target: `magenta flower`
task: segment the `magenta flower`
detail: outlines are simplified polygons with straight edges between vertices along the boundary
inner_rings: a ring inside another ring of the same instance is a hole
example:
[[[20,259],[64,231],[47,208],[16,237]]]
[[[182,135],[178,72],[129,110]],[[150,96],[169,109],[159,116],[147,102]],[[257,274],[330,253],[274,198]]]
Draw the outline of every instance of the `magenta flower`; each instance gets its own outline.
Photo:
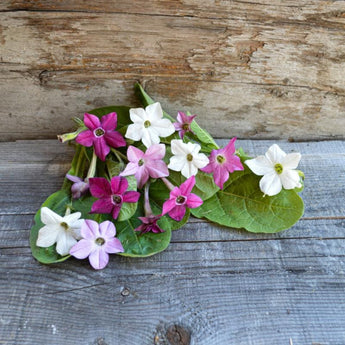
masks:
[[[102,269],[109,263],[109,254],[124,252],[124,249],[119,239],[115,238],[116,233],[116,229],[113,223],[109,221],[105,221],[100,224],[93,220],[86,219],[82,225],[81,232],[82,239],[73,246],[70,250],[70,254],[78,259],[85,259],[87,256],[91,265],[94,269]]]
[[[76,138],[76,142],[84,146],[89,147],[94,146],[95,154],[103,161],[105,161],[105,158],[110,151],[110,147],[116,148],[119,147],[126,146],[125,140],[120,133],[115,131],[115,129],[117,126],[117,114],[114,112],[106,115],[101,118],[101,120],[96,116],[91,114],[85,113],[84,116],[84,124],[88,129],[80,133]]]
[[[142,223],[140,226],[133,230],[136,231],[140,231],[142,235],[143,234],[144,234],[151,231],[151,232],[156,233],[161,233],[165,232],[157,225],[157,221],[162,217],[159,215],[155,216],[153,215],[149,215],[151,216],[143,217],[138,217],[138,219],[140,219]]]
[[[197,116],[195,115],[191,115],[189,116],[182,112],[178,112],[177,119],[178,122],[173,123],[174,126],[176,131],[178,131],[180,137],[182,140],[186,132],[190,132],[193,133],[191,129],[191,124],[194,119]]]
[[[139,149],[133,146],[129,146],[127,151],[127,155],[129,162],[126,167],[124,171],[119,175],[122,176],[134,175],[137,181],[138,188],[142,188],[147,181],[148,181],[149,177],[155,178],[159,178],[168,176],[169,172],[166,163],[162,160],[165,155],[165,144],[154,144],[148,148],[145,153]]]
[[[126,191],[128,187],[128,182],[124,177],[116,176],[112,178],[110,184],[107,179],[101,177],[89,178],[90,190],[92,196],[100,199],[93,203],[90,213],[112,214],[113,218],[117,219],[123,203],[133,203],[137,202],[140,196],[140,193],[135,191]]]
[[[200,206],[203,202],[201,198],[195,194],[191,193],[191,191],[195,184],[195,176],[193,175],[180,185],[180,187],[176,187],[170,192],[170,196],[169,200],[165,201],[163,205],[162,215],[168,213],[171,218],[177,221],[181,221],[184,216],[186,211],[186,207],[191,208],[195,208]]]
[[[89,183],[83,180],[82,178],[68,174],[66,174],[66,178],[71,181],[73,182],[73,184],[71,188],[72,196],[74,199],[78,199],[85,194],[86,194],[89,189]]]
[[[233,138],[225,147],[217,150],[212,150],[209,159],[209,164],[205,167],[201,169],[204,172],[209,173],[213,173],[213,177],[216,185],[222,189],[224,184],[229,178],[229,172],[231,173],[235,171],[242,170],[244,169],[239,157],[235,155],[235,144],[236,138]]]

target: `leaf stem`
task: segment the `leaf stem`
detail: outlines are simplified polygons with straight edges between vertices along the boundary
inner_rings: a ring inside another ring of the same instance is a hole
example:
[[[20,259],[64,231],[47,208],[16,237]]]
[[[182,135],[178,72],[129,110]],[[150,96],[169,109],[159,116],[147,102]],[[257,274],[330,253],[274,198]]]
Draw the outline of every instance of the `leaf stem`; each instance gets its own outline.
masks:
[[[164,183],[169,190],[172,191],[175,187],[167,178],[163,177],[161,178]]]
[[[97,157],[94,149],[93,151],[92,159],[91,161],[88,172],[86,178],[87,179],[94,177],[96,172],[97,161]]]

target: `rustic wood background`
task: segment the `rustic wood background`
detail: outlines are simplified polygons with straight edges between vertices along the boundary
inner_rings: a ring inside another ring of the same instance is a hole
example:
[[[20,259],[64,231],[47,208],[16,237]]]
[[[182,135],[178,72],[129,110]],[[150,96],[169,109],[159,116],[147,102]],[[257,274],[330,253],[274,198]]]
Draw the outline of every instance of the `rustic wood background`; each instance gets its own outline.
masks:
[[[113,104],[137,105],[133,92],[133,83],[138,80],[173,115],[179,110],[189,110],[199,115],[199,122],[217,137],[266,138],[279,138],[301,140],[336,138],[345,138],[345,1],[293,0],[223,0],[146,1],[142,0],[1,0],[0,7],[0,113],[2,122],[0,140],[54,138],[56,133],[70,130],[72,126],[71,117],[80,116],[91,108]]]

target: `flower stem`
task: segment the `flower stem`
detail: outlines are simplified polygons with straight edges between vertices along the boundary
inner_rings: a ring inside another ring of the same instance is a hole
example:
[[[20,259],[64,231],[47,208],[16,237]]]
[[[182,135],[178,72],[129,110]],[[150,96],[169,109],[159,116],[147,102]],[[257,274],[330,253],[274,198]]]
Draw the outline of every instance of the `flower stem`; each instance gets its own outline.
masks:
[[[79,134],[87,129],[85,126],[84,127],[80,127],[74,132],[64,134],[60,135],[57,136],[59,141],[64,143],[64,142],[72,140],[76,138]]]
[[[93,154],[89,169],[87,174],[86,179],[91,178],[95,176],[97,161],[97,157],[95,151],[96,150],[93,150]]]
[[[128,160],[126,156],[119,151],[114,148],[111,148],[111,150],[115,155],[119,161],[119,162],[123,162],[124,159],[127,163],[128,161]]]
[[[175,187],[167,178],[163,177],[161,178],[164,183],[169,190],[172,191]]]
[[[148,217],[153,215],[153,213],[150,205],[149,198],[149,190],[150,182],[147,182],[145,186],[144,195],[144,205],[145,217]]]

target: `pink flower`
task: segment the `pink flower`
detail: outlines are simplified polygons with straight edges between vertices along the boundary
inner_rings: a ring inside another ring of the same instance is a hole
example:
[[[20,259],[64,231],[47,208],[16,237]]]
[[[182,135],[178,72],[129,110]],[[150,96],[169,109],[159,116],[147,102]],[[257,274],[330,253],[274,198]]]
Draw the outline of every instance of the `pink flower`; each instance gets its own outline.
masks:
[[[190,132],[193,133],[191,130],[191,126],[190,126],[196,115],[191,115],[189,116],[182,112],[178,112],[177,119],[178,122],[173,123],[174,126],[176,131],[178,131],[180,137],[182,140],[186,132]]]
[[[157,225],[157,221],[162,217],[159,215],[155,216],[153,215],[149,215],[151,216],[141,217],[137,217],[141,220],[142,224],[133,231],[140,231],[142,235],[143,234],[144,234],[151,231],[154,233],[161,233],[165,232]]]
[[[73,184],[71,188],[71,190],[73,199],[78,199],[85,194],[86,194],[89,189],[89,183],[77,176],[69,175],[71,174],[66,174],[66,178],[74,183]]]
[[[169,172],[166,163],[162,160],[165,155],[165,144],[154,144],[148,148],[145,153],[139,149],[133,146],[129,146],[127,151],[127,155],[129,162],[126,167],[126,169],[119,175],[122,176],[134,175],[137,181],[138,188],[142,188],[147,181],[148,181],[149,177],[155,178],[159,178],[168,176]]]
[[[113,223],[109,221],[105,221],[100,224],[93,220],[87,219],[84,222],[81,228],[81,233],[82,239],[73,246],[70,250],[70,254],[79,259],[85,259],[87,256],[91,265],[94,269],[102,269],[109,263],[109,254],[124,252],[124,249],[119,239],[115,238],[116,229]]]
[[[101,177],[89,178],[90,190],[92,196],[100,199],[93,203],[90,213],[112,214],[113,218],[117,219],[123,203],[133,203],[137,202],[140,196],[140,193],[135,191],[126,191],[128,187],[128,181],[122,177],[116,176],[111,179],[110,184],[107,179]]]
[[[170,193],[170,199],[164,202],[163,207],[162,215],[168,213],[171,218],[177,221],[181,221],[184,216],[186,211],[186,207],[191,208],[195,208],[200,206],[203,202],[201,198],[195,194],[191,193],[191,191],[195,184],[195,176],[193,175],[180,185],[180,187],[175,187]]]
[[[89,129],[80,133],[76,138],[76,142],[84,146],[89,147],[94,146],[95,154],[103,161],[105,161],[105,158],[110,151],[110,147],[116,148],[119,147],[126,146],[126,142],[120,133],[115,131],[115,129],[117,126],[117,114],[114,112],[106,115],[101,118],[101,120],[96,116],[91,114],[85,113],[84,116],[84,120],[85,126]]]
[[[225,147],[217,150],[212,150],[209,159],[209,164],[205,167],[201,169],[204,172],[209,173],[213,173],[213,177],[216,185],[222,189],[224,184],[229,178],[229,172],[231,173],[237,170],[242,170],[244,169],[239,157],[235,155],[235,144],[236,138],[233,138]]]

